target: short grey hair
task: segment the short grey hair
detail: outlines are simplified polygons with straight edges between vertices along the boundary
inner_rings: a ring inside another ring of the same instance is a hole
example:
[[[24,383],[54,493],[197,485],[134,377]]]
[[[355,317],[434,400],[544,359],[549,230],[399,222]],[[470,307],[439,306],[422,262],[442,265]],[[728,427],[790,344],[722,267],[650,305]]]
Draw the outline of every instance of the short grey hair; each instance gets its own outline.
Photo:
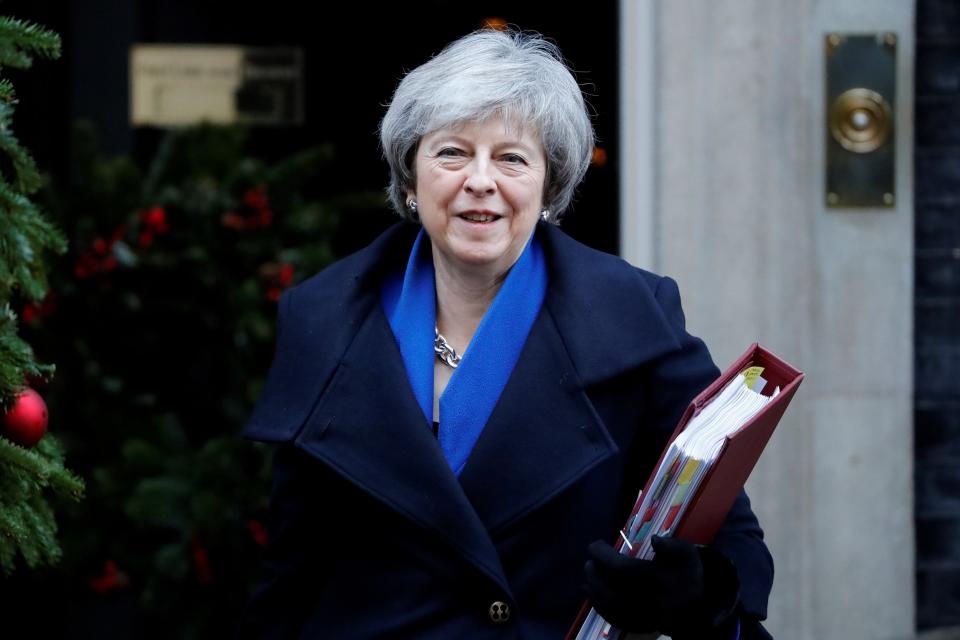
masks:
[[[408,190],[415,186],[415,151],[422,137],[436,130],[469,122],[481,122],[494,115],[510,122],[532,127],[539,136],[547,159],[544,204],[549,211],[549,221],[556,223],[570,204],[574,191],[585,175],[592,156],[595,138],[587,107],[580,88],[557,46],[534,33],[485,29],[467,35],[451,43],[432,59],[408,73],[399,84],[380,126],[381,146],[392,173],[388,193],[393,208],[403,217],[412,218],[405,205]]]

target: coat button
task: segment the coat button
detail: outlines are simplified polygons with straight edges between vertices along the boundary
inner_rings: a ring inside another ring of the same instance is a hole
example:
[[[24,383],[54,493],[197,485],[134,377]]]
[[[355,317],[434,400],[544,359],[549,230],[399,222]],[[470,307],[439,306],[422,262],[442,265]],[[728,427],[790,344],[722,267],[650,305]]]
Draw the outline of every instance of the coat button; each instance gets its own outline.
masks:
[[[499,600],[492,603],[489,608],[489,615],[491,620],[495,623],[504,623],[508,621],[510,617],[510,608],[509,604]]]

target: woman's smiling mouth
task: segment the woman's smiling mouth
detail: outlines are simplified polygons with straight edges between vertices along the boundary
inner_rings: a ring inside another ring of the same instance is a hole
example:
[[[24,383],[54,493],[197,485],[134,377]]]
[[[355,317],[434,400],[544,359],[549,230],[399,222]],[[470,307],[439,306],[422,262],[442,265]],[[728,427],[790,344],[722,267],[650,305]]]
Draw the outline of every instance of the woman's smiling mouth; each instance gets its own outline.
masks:
[[[476,223],[487,223],[495,221],[502,217],[500,215],[485,211],[468,211],[457,215],[459,217],[469,222]]]

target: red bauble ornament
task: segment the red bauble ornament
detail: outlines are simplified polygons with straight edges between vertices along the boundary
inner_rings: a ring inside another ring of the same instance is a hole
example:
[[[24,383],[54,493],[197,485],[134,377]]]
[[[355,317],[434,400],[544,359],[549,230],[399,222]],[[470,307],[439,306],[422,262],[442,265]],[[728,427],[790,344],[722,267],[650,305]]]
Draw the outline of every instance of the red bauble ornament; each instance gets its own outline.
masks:
[[[48,413],[46,405],[42,397],[32,389],[28,388],[18,396],[11,409],[2,416],[3,435],[13,442],[27,448],[33,447],[45,435],[48,422]]]

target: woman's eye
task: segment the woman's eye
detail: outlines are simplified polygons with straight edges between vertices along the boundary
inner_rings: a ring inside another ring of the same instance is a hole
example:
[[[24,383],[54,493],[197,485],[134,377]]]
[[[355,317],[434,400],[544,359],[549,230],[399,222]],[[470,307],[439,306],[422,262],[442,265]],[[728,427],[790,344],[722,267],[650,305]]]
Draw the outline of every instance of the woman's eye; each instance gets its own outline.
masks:
[[[440,149],[437,153],[437,157],[459,157],[462,153],[460,149],[450,147],[446,147]]]
[[[526,164],[525,159],[521,156],[517,154],[506,154],[501,158],[505,161],[512,164]]]

